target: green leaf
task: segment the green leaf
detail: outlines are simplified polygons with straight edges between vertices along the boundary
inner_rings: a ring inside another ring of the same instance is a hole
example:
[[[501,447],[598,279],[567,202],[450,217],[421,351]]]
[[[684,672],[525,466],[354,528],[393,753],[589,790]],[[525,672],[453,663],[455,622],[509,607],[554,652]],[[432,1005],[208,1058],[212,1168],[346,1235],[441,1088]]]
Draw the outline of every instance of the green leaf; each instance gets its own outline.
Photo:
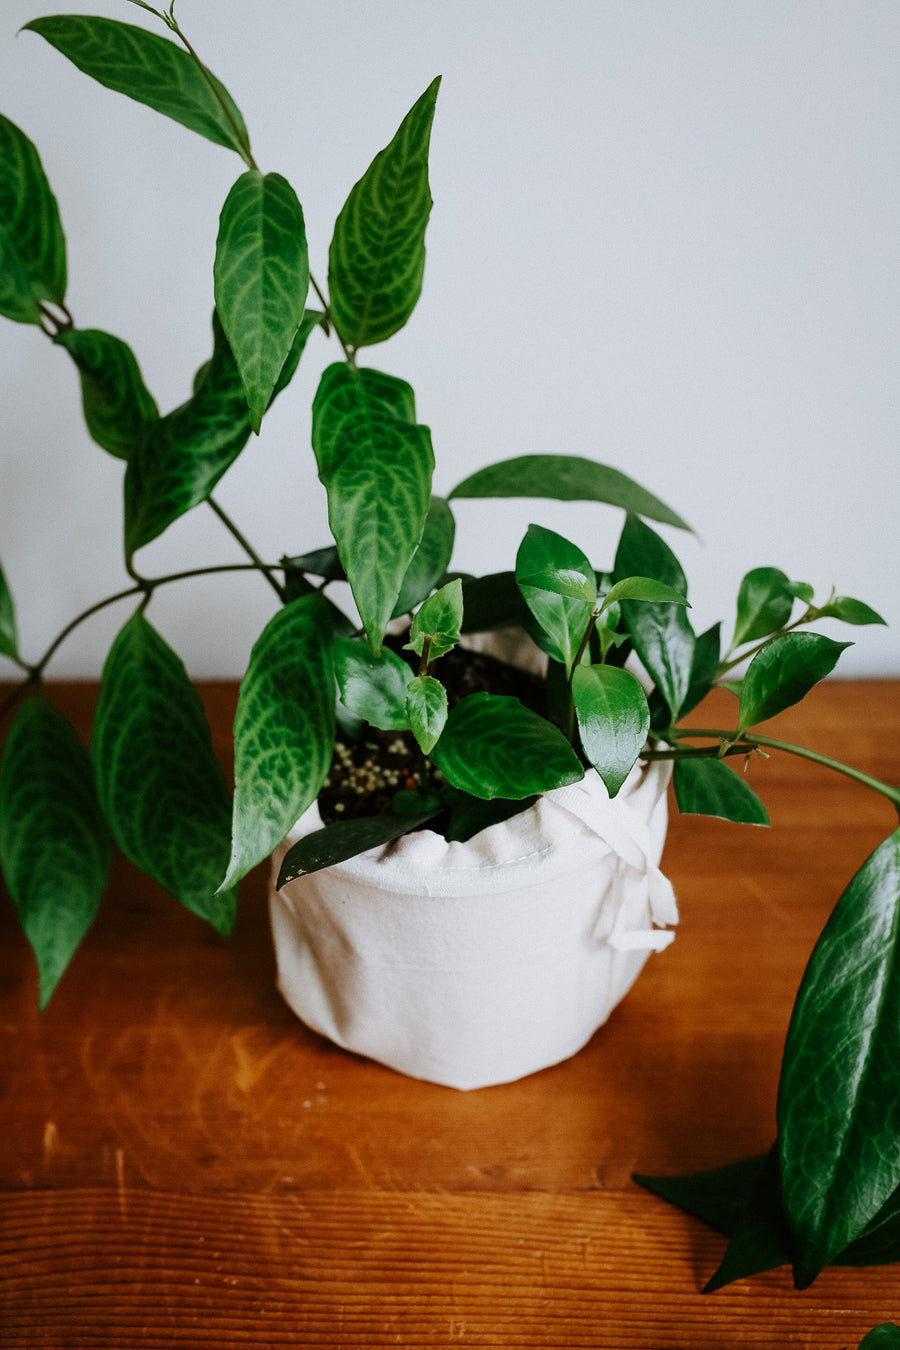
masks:
[[[688,1175],[658,1177],[634,1173],[632,1179],[640,1186],[706,1223],[723,1234],[732,1235],[739,1227],[752,1191],[761,1177],[769,1155],[762,1154],[717,1168]]]
[[[390,842],[419,828],[438,814],[440,806],[433,806],[416,814],[397,814],[359,818],[337,822],[305,836],[288,850],[283,860],[276,883],[277,890],[302,875],[313,873]]]
[[[128,23],[94,16],[59,15],[39,18],[23,25],[24,30],[35,31],[83,72],[106,87],[123,94],[158,111],[221,146],[235,150],[243,158],[249,157],[249,140],[243,118],[227,91],[211,72],[200,66],[188,53],[172,41]]]
[[[781,629],[789,622],[795,599],[795,587],[786,574],[774,567],[762,567],[750,571],[743,577],[739,590],[737,602],[737,615],[731,650],[750,642],[759,640]]]
[[[879,614],[867,605],[860,601],[850,597],[836,596],[821,607],[816,610],[815,618],[834,618],[853,625],[886,624],[886,622]]]
[[[502,461],[478,471],[464,480],[448,495],[452,498],[523,497],[597,501],[620,507],[633,514],[685,529],[691,529],[676,513],[634,481],[619,471],[583,457],[564,455],[526,455]]]
[[[400,594],[392,617],[397,617],[410,612],[426,598],[445,574],[451,558],[455,535],[455,520],[451,509],[445,498],[432,495],[422,538],[413,556],[404,578]]]
[[[716,817],[733,822],[764,826],[768,826],[770,821],[764,805],[757,795],[741,777],[720,759],[698,757],[675,760],[673,776],[675,796],[679,811],[683,814],[698,814]]]
[[[785,1203],[796,1246],[795,1281],[801,1288],[863,1231],[900,1184],[900,1096],[896,1091],[900,1058],[900,833],[898,829],[868,858],[842,895],[815,947],[798,992],[787,1037],[778,1096],[778,1123],[781,1171]]]
[[[601,777],[611,797],[615,797],[628,776],[645,744],[650,725],[650,715],[646,697],[640,684],[630,672],[618,667],[604,665],[578,666],[573,673],[572,689],[581,742],[586,755]]]
[[[463,612],[462,581],[457,578],[442,587],[425,601],[413,618],[410,630],[410,640],[404,647],[422,657],[427,644],[427,660],[433,661],[450,651],[459,641]]]
[[[624,600],[628,600],[664,604],[674,604],[690,607],[687,597],[665,583],[641,576],[625,577],[616,582],[607,593],[603,601],[603,610]]]
[[[45,1007],[80,941],[92,923],[108,879],[111,847],[108,831],[98,806],[88,752],[67,720],[43,698],[34,697],[22,704],[7,736],[0,768],[0,859],[6,883],[38,963],[41,1008]]]
[[[694,661],[695,637],[684,607],[677,604],[658,604],[622,599],[622,615],[638,656],[668,706],[672,723],[676,721],[687,698]],[[620,580],[634,576],[650,577],[670,587],[682,596],[687,595],[687,581],[678,560],[662,539],[648,526],[631,513],[626,520],[616,555],[615,576]]]
[[[475,694],[463,698],[451,711],[443,734],[432,752],[432,758],[451,785],[476,797],[518,799],[579,781],[583,776],[583,769],[574,751],[560,731],[548,721],[523,706],[516,697]]]
[[[719,1267],[704,1288],[703,1293],[711,1293],[731,1282],[774,1269],[791,1262],[793,1253],[790,1234],[783,1207],[779,1178],[777,1150],[773,1148],[763,1161],[756,1175],[750,1178],[745,1201],[731,1235],[731,1240]]]
[[[530,808],[538,799],[535,794],[522,799],[508,800],[499,797],[488,801],[454,790],[455,794],[451,816],[444,833],[447,842],[466,842],[477,834],[495,824],[502,823]]]
[[[530,612],[518,587],[514,572],[508,571],[475,578],[469,577],[463,578],[463,593],[464,619],[462,631],[466,633],[484,632],[514,626],[523,626],[531,620]]]
[[[0,653],[15,660],[19,659],[17,629],[13,600],[1,566],[0,568]]]
[[[213,318],[214,351],[209,370],[191,399],[149,427],[146,437],[135,445],[125,474],[125,546],[128,557],[163,533],[173,521],[208,498],[215,486],[245,446],[251,433],[247,402],[238,370],[216,314]]]
[[[692,711],[711,689],[718,673],[721,645],[721,624],[717,623],[696,638],[688,690],[679,712],[682,718]]]
[[[337,638],[334,645],[335,670],[342,702],[352,713],[381,730],[407,730],[409,726],[406,710],[406,692],[414,674],[408,663],[388,648],[384,648],[376,658],[368,645],[358,640]]]
[[[334,676],[330,621],[326,602],[317,594],[296,599],[277,612],[254,645],[247,672],[241,682],[234,726],[235,756],[235,788],[232,856],[222,887],[231,885],[271,852],[317,796],[329,768],[334,746]]]
[[[900,1350],[900,1325],[892,1322],[886,1322],[876,1327],[866,1335],[857,1350]]]
[[[313,405],[313,443],[321,479],[328,494],[329,523],[362,620],[374,652],[379,651],[385,629],[394,612],[408,569],[421,539],[430,506],[434,458],[428,428],[416,424],[412,391],[407,383],[373,370],[352,368],[337,362],[324,371]]]
[[[331,314],[338,333],[349,347],[358,348],[385,340],[407,323],[421,292],[425,258],[424,238],[432,203],[428,180],[428,152],[436,98],[440,81],[438,76],[410,110],[390,144],[377,155],[361,179],[356,183],[338,217],[330,248],[328,270]]]
[[[448,715],[448,701],[446,689],[436,678],[427,675],[414,677],[406,690],[406,709],[410,727],[424,755],[430,754],[444,729]]]
[[[66,290],[66,249],[56,201],[45,176],[36,147],[15,124],[0,114],[0,304],[0,313],[18,322],[40,323],[39,302],[46,299],[62,306]]]
[[[72,358],[80,375],[83,411],[88,431],[96,443],[113,455],[127,461],[136,446],[160,419],[156,403],[146,388],[137,362],[130,348],[118,338],[99,330],[79,330],[70,328],[61,330],[54,338],[54,342],[64,348]]]
[[[812,687],[832,671],[841,653],[851,643],[839,643],[821,635],[809,633],[791,632],[775,638],[759,651],[750,663],[741,684],[738,725],[738,735],[759,723],[767,720],[802,700]]]
[[[214,267],[215,305],[242,378],[254,431],[258,432],[278,379],[302,321],[309,284],[309,268],[304,219],[301,206],[291,185],[281,175],[248,170],[236,181],[228,195],[221,214]]]
[[[519,547],[516,559],[516,580],[523,598],[546,639],[541,645],[552,658],[563,663],[568,677],[589,625],[597,597],[595,572],[590,562],[578,547],[551,530],[532,523]]]
[[[139,867],[187,907],[227,936],[234,924],[237,893],[215,894],[229,850],[230,803],[225,777],[214,752],[203,705],[179,658],[138,610],[120,631],[105,662],[94,720],[91,753],[101,807],[119,848]]]

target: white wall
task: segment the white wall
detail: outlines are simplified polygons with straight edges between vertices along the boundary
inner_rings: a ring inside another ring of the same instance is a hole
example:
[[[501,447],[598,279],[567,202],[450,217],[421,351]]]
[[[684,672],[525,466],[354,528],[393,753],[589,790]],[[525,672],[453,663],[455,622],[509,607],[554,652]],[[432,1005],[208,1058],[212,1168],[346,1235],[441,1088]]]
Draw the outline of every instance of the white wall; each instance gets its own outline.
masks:
[[[774,564],[826,594],[832,584],[880,610],[893,627],[825,630],[857,641],[838,667],[846,675],[900,674],[898,491],[900,181],[898,177],[900,10],[894,0],[314,0],[178,0],[180,23],[243,109],[260,166],[286,174],[304,203],[314,272],[324,279],[330,228],[348,190],[435,74],[443,73],[432,148],[433,211],[424,297],[407,330],[367,360],[412,381],[438,453],[437,491],[493,459],[540,450],[592,455],[627,471],[689,518],[700,538],[664,531],[688,568],[697,627],[731,616],[738,580],[749,567]],[[85,78],[21,24],[41,13],[92,12],[151,26],[153,18],[121,0],[4,0],[0,26],[0,108],[36,142],[60,205],[69,245],[70,306],[80,326],[105,328],[130,342],[163,411],[185,399],[193,370],[207,357],[217,211],[242,167],[236,156]],[[73,613],[126,583],[120,552],[121,468],[83,433],[75,372],[38,330],[0,320],[3,399],[0,557],[16,598],[24,652],[35,658]],[[216,493],[266,557],[325,544],[324,501],[309,447],[309,405],[320,368],[337,355],[323,340]],[[231,578],[158,593],[150,614],[196,675],[236,676],[275,600],[261,580]],[[612,556],[619,516],[603,506],[461,502],[457,565],[474,571],[510,567],[518,538],[532,517],[574,538],[600,564]],[[212,512],[201,506],[138,557],[148,574],[239,558]],[[58,654],[49,675],[95,675],[127,605],[86,623]]]

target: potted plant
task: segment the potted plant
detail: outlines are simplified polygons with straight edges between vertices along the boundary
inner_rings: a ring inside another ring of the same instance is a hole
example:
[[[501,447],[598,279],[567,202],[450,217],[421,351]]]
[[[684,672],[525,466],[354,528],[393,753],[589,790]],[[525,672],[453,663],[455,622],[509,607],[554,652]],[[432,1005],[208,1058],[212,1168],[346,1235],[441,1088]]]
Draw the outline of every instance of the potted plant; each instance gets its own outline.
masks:
[[[849,775],[900,806],[900,790],[758,729],[832,671],[845,645],[812,629],[824,617],[859,626],[883,620],[860,600],[814,593],[773,566],[752,569],[741,583],[732,636],[723,652],[720,626],[694,634],[681,564],[648,521],[688,528],[668,506],[621,472],[578,456],[535,455],[500,461],[435,496],[431,440],[408,384],[359,360],[406,324],[420,294],[429,211],[428,146],[439,81],[434,79],[348,195],[331,238],[327,287],[310,277],[302,207],[286,178],[258,170],[237,104],[197,55],[173,14],[133,0],[169,28],[169,38],[120,21],[63,14],[25,24],[92,77],[236,152],[244,166],[222,208],[216,244],[212,352],[185,404],[161,416],[128,346],[115,336],[78,325],[66,307],[66,251],[56,203],[35,148],[22,130],[0,118],[1,313],[39,328],[76,364],[91,437],[123,463],[126,586],[75,617],[36,661],[20,654],[11,594],[0,576],[0,651],[24,673],[2,711],[12,715],[0,769],[0,865],[37,959],[44,1006],[99,906],[113,843],[186,906],[227,935],[233,922],[240,879],[274,855],[273,919],[284,993],[308,1021],[344,1043],[438,1080],[473,1085],[443,1063],[463,1029],[475,1054],[492,1038],[528,1052],[506,1065],[477,1063],[472,1082],[495,1082],[573,1052],[608,1013],[677,917],[670,886],[659,870],[670,771],[679,810],[767,824],[764,805],[732,764],[780,749]],[[832,1259],[880,1261],[900,1258],[898,1108],[892,1068],[900,1046],[898,931],[900,832],[893,833],[863,866],[835,907],[801,985],[786,1049],[779,1102],[779,1139],[771,1155],[696,1178],[643,1181],[734,1234],[716,1284],[791,1259],[801,1285]],[[234,796],[214,755],[201,703],[183,665],[148,618],[156,592],[197,573],[146,576],[139,551],[189,511],[206,503],[222,518],[277,601],[242,678],[234,728]],[[306,342],[326,335],[337,347],[313,397],[313,454],[327,497],[332,540],[301,555],[263,560],[211,494],[298,368]],[[451,570],[455,503],[481,496],[601,500],[626,512],[620,539],[599,560],[556,532],[531,524],[509,571],[480,579]],[[104,667],[89,751],[39,690],[43,674],[63,638],[102,607],[132,603]],[[383,1004],[365,968],[381,970],[409,935],[418,944],[388,1030],[398,1053],[365,1040]],[[723,683],[735,693],[735,718],[722,729],[682,724],[707,692]],[[478,635],[519,634],[519,670],[489,656]],[[527,956],[508,936],[540,923],[537,952]],[[559,1014],[560,1038],[534,1051],[535,1030]],[[423,1071],[419,1032],[435,1026]],[[504,995],[524,969],[528,994]]]

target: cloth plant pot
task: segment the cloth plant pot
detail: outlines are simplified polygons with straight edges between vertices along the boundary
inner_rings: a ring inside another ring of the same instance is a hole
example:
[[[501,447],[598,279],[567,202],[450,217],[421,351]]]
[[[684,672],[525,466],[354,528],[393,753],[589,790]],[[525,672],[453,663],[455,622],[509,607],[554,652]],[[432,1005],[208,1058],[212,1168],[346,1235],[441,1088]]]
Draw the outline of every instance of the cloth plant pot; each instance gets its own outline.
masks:
[[[490,827],[465,843],[449,843],[427,828],[275,890],[273,884],[287,847],[321,825],[316,807],[306,813],[273,857],[271,913],[280,991],[302,1022],[341,1046],[418,1078],[465,1090],[513,1080],[565,1059],[582,1047],[630,988],[651,952],[664,949],[675,935],[658,926],[678,923],[672,886],[658,868],[666,830],[669,765],[657,763],[636,766],[614,801],[593,769],[579,783],[550,792],[513,819]]]

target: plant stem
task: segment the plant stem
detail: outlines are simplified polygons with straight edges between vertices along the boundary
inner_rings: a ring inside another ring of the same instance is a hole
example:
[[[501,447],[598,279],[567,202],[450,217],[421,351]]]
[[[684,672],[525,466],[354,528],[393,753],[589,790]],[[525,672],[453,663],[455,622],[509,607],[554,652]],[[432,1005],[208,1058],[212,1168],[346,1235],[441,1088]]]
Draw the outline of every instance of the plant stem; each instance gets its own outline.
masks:
[[[731,743],[731,749],[725,753],[737,753],[762,747],[779,750],[824,766],[853,779],[890,800],[900,813],[900,787],[893,787],[856,768],[823,754],[799,745],[757,733],[744,733],[739,736],[733,731],[716,729],[685,728],[668,730],[665,738],[673,737],[677,738],[696,737]]]
[[[255,568],[261,571],[280,599],[283,604],[286,598],[284,589],[278,582],[269,566],[261,559],[252,546],[225,511],[210,495],[206,500],[214,512],[251,559]]]
[[[40,682],[44,669],[67,637],[84,622],[107,607],[126,599],[143,595],[145,605],[157,587],[202,576],[239,571],[271,571],[270,565],[253,563],[236,563],[215,565],[187,570],[153,579],[137,578],[134,585],[110,595],[88,607],[68,623],[54,639],[37,663],[30,665],[20,660],[16,663],[26,672],[26,677],[0,706],[0,716],[6,713],[22,695],[28,685]]]
[[[781,628],[777,632],[770,634],[753,647],[731,659],[727,659],[731,654],[726,652],[726,659],[720,662],[716,675],[717,679],[755,655],[776,638],[780,637],[811,621],[816,617],[816,612],[810,607],[794,622]]]

